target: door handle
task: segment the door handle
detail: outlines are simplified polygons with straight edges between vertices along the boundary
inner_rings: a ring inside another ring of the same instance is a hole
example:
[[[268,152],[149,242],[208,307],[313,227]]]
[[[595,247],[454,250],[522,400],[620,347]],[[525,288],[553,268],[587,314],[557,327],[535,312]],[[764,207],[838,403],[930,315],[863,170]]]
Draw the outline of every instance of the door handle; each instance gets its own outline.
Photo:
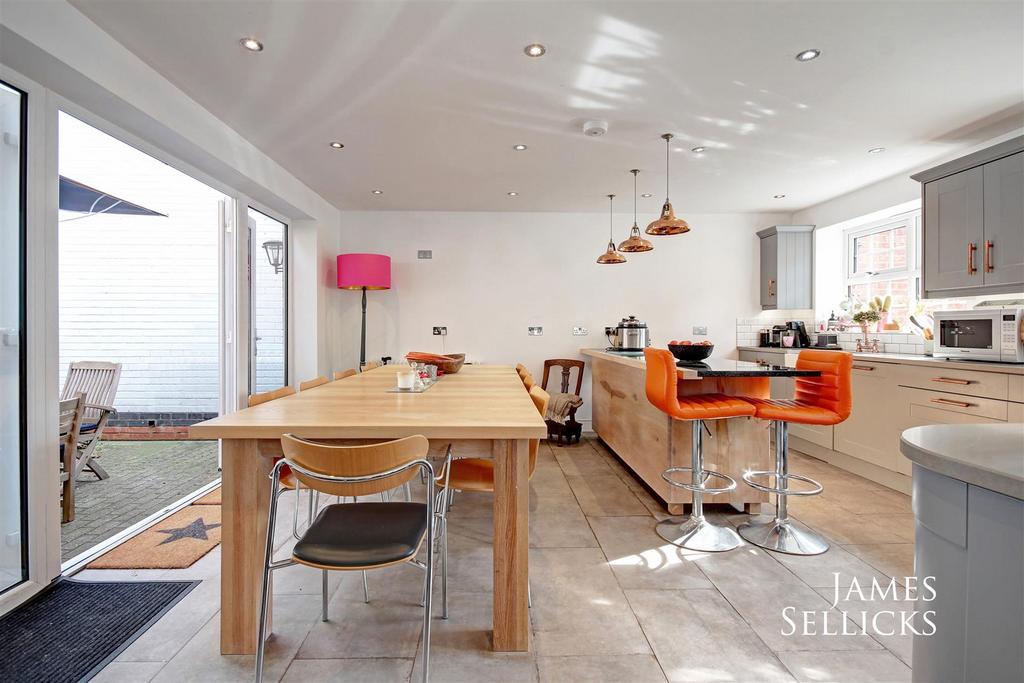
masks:
[[[937,382],[954,384],[963,385],[968,385],[972,383],[970,380],[954,378],[940,377],[931,378],[933,382]]]
[[[984,265],[984,271],[988,273],[993,271],[992,259],[992,255],[994,244],[991,240],[985,240]]]
[[[931,402],[944,405],[949,405],[964,408],[968,408],[973,406],[973,404],[965,402],[957,401],[941,398],[931,399]]]
[[[776,296],[776,279],[768,279],[768,296]]]
[[[967,271],[970,276],[977,272],[977,269],[974,264],[974,255],[977,249],[976,243],[969,242],[967,252]]]

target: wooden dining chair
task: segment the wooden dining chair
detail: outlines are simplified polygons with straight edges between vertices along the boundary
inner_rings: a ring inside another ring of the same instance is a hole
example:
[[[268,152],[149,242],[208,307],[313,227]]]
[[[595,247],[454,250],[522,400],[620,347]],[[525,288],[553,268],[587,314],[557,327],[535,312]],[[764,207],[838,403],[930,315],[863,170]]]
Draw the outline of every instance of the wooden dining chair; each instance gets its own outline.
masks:
[[[300,383],[300,391],[303,391],[317,387],[322,385],[328,383],[329,380],[324,376],[319,376],[319,377],[309,380]]]
[[[296,498],[293,517],[293,536],[299,539],[298,522],[299,484],[289,468],[283,468],[281,476],[281,485],[282,493],[287,490],[295,491]],[[248,396],[248,407],[253,407],[287,396],[293,395],[297,392],[291,386],[284,386],[277,389]],[[307,523],[312,522],[314,507],[314,499],[311,491],[309,497],[309,508],[307,514]],[[279,452],[274,455],[275,460],[280,460],[283,456],[283,452]]]
[[[527,371],[525,366],[521,363],[517,363],[515,367],[517,373],[522,377],[523,373]]]
[[[584,361],[576,359],[549,359],[544,361],[544,366],[541,387],[548,391],[549,374],[553,368],[558,368],[560,377],[559,394],[570,394],[578,397],[581,393],[585,365]],[[576,420],[576,413],[579,407],[571,406],[563,424],[545,416],[545,420],[548,430],[548,438],[561,446],[564,437],[569,444],[579,443],[582,433],[582,424]],[[572,371],[576,370],[574,390],[570,392]]]
[[[350,368],[343,371],[335,371],[333,374],[333,380],[336,381],[341,380],[355,375],[358,373],[355,369]]]
[[[257,647],[256,682],[262,681],[268,610],[271,597],[270,575],[273,570],[300,564],[322,570],[321,620],[328,621],[328,571],[366,571],[408,563],[425,570],[422,603],[424,608],[422,676],[425,683],[429,676],[432,581],[434,569],[435,541],[446,537],[444,525],[448,491],[447,478],[451,457],[450,448],[441,472],[437,474],[427,458],[429,443],[425,437],[418,435],[378,444],[354,446],[326,445],[285,434],[281,440],[284,459],[276,464],[272,472],[273,489],[267,531]],[[405,484],[421,470],[440,488],[428,487],[424,502],[360,502],[331,504],[324,508],[294,546],[288,559],[273,561],[274,537],[281,469],[288,466],[303,485],[315,491],[344,498],[380,494]],[[442,594],[447,601],[446,542],[441,544]],[[415,558],[425,543],[426,561]]]
[[[536,384],[532,374],[526,371],[521,375],[521,379],[527,391],[530,391]]]
[[[379,361],[368,361],[363,364],[362,369],[363,373],[364,372],[381,367],[382,367],[382,363]]]
[[[61,518],[62,523],[72,522],[75,518],[75,503],[74,499],[75,487],[75,470],[76,452],[87,401],[85,393],[79,393],[74,397],[61,400],[59,404],[60,464],[60,478]]]

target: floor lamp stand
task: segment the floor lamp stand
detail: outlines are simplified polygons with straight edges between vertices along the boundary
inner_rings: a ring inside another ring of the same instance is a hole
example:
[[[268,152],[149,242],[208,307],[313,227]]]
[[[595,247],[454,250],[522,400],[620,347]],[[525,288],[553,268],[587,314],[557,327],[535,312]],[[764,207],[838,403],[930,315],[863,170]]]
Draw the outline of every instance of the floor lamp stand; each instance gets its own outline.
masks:
[[[361,332],[360,353],[359,368],[361,372],[366,363],[366,321],[367,299],[367,289],[364,285],[362,289],[361,318]]]

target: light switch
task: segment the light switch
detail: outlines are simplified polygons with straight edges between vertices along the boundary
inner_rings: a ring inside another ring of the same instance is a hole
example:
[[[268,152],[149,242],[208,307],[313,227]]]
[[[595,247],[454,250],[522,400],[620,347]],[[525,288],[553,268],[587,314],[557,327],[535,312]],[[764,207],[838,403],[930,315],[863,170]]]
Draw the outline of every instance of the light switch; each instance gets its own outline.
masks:
[[[528,336],[543,336],[543,326],[528,326]]]

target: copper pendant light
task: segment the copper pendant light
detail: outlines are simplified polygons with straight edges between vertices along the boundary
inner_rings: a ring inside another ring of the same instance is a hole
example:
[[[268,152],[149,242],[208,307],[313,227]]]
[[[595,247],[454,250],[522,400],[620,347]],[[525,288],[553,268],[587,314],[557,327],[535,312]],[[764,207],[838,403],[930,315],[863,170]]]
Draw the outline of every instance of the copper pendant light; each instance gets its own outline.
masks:
[[[634,222],[630,232],[630,236],[620,244],[618,248],[622,252],[630,253],[645,252],[653,250],[653,246],[651,242],[641,237],[640,230],[638,226],[636,218],[637,176],[639,169],[633,169],[630,171],[634,176]]]
[[[599,264],[618,264],[626,262],[626,258],[616,250],[612,236],[613,224],[613,204],[614,194],[609,194],[608,197],[610,202],[609,207],[610,214],[609,235],[609,241],[605,253],[598,257],[596,262]]]
[[[669,146],[670,140],[674,137],[669,132],[661,136],[666,142],[666,199],[660,217],[648,225],[645,232],[651,235],[674,235],[689,232],[690,228],[685,220],[676,217],[671,203],[669,199],[669,159],[670,153]]]

